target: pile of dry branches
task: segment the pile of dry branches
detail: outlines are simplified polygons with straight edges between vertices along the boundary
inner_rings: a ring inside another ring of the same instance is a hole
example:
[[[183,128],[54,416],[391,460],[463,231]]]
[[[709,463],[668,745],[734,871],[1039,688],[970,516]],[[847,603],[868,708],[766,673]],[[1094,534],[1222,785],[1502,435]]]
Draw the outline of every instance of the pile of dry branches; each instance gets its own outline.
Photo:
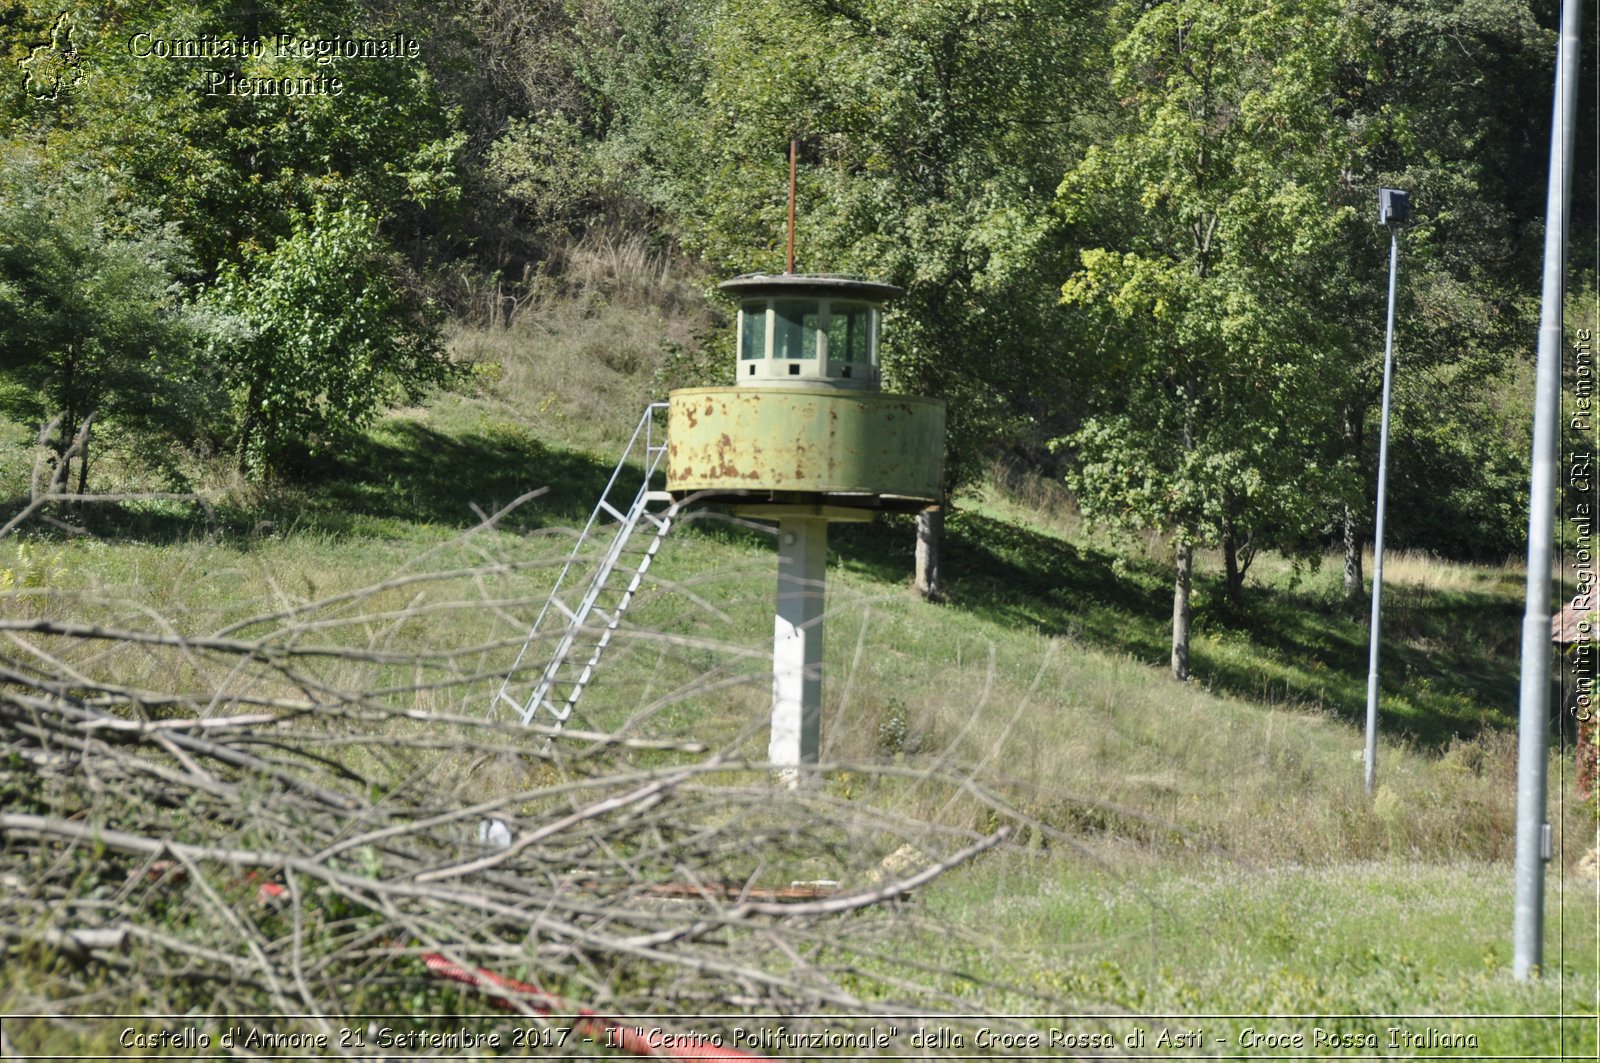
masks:
[[[790,793],[730,748],[568,730],[547,749],[546,733],[474,715],[519,637],[498,629],[475,645],[451,645],[451,635],[397,647],[395,632],[405,624],[446,632],[451,609],[485,611],[483,595],[422,595],[421,588],[483,588],[508,566],[491,558],[479,566],[428,572],[416,564],[378,585],[245,617],[198,634],[134,602],[10,592],[0,615],[0,941],[9,968],[39,971],[39,978],[7,985],[8,1012],[271,1016],[277,1027],[344,1036],[350,1055],[378,1052],[348,1043],[367,1015],[523,1014],[492,1021],[560,1023],[567,1003],[707,1033],[783,1022],[788,1030],[862,1028],[878,1016],[992,1010],[943,967],[952,937],[899,899],[1005,836],[935,828],[830,795],[822,785]],[[430,979],[422,955],[536,984],[550,998],[499,994]],[[492,607],[514,618],[525,603],[498,601]]]

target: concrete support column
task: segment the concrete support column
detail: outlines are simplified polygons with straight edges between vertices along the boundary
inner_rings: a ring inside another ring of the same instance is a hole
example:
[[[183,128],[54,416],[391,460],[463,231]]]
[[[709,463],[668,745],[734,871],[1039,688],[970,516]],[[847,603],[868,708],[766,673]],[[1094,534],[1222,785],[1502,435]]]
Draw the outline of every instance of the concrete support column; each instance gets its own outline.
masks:
[[[824,592],[826,571],[827,521],[818,518],[794,517],[779,520],[779,568],[774,638],[773,703],[769,758],[791,784],[798,780],[797,767],[818,762],[821,715]]]

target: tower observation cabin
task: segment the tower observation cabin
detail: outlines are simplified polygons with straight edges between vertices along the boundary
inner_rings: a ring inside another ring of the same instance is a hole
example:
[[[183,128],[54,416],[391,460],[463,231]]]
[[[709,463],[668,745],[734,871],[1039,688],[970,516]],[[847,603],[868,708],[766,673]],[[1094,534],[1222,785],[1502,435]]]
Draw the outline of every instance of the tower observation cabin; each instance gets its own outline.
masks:
[[[737,350],[738,384],[742,386],[819,386],[876,391],[879,387],[879,350],[880,321],[884,303],[904,293],[900,288],[882,283],[832,275],[752,274],[726,281],[719,286],[738,297]]]
[[[879,332],[885,303],[904,293],[893,285],[839,275],[742,275],[720,285],[738,301],[735,386],[675,389],[668,395],[667,490],[676,505],[711,502],[729,505],[740,516],[776,523],[779,566],[773,646],[773,706],[769,758],[793,785],[801,767],[818,761],[822,708],[822,655],[828,524],[871,520],[875,512],[915,512],[938,503],[941,494],[945,409],[942,400],[881,392]]]
[[[728,502],[744,507],[746,516],[800,516],[804,510],[831,520],[870,520],[871,511],[916,511],[938,502],[943,460],[944,402],[934,399],[880,391],[880,335],[884,306],[904,291],[888,283],[829,274],[757,274],[738,276],[719,285],[737,299],[735,382],[733,387],[677,389],[670,394],[667,488],[675,497]]]

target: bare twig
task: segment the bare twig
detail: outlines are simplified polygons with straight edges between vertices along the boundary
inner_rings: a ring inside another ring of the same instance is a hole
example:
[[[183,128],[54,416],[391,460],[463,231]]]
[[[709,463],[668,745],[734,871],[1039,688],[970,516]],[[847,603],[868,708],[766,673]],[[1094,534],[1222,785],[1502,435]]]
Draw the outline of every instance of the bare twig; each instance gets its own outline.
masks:
[[[433,951],[460,965],[496,967],[620,1013],[675,1008],[806,1016],[795,1023],[850,1028],[875,1015],[984,1011],[951,990],[934,963],[897,958],[895,943],[923,922],[896,901],[1000,847],[1016,825],[1047,831],[953,763],[848,765],[855,773],[908,782],[984,812],[985,828],[930,822],[807,786],[794,793],[773,786],[768,764],[747,754],[762,723],[743,711],[746,687],[764,685],[769,649],[695,627],[619,629],[616,641],[638,647],[650,681],[618,694],[592,726],[566,728],[548,755],[541,748],[554,729],[483,719],[476,708],[525,635],[515,614],[532,611],[542,561],[509,560],[469,533],[367,586],[295,600],[278,580],[279,603],[241,619],[159,611],[138,601],[51,590],[29,600],[29,614],[0,617],[0,783],[0,928],[6,961],[47,948],[83,967],[61,975],[64,993],[99,994],[95,966],[139,971],[147,998],[122,1005],[187,1011],[202,992],[207,1011],[299,1015],[323,1031],[355,1007],[408,1011],[413,994],[431,990],[417,956]],[[732,722],[711,736],[638,733],[670,708],[726,700]],[[708,591],[662,581],[662,591],[712,626],[737,615]],[[496,849],[479,844],[480,823],[500,819],[511,840]],[[884,857],[905,845],[924,855],[915,869],[889,868]],[[480,564],[442,563],[454,548]],[[822,888],[791,884],[824,877],[839,884]],[[489,530],[510,506],[478,524]]]

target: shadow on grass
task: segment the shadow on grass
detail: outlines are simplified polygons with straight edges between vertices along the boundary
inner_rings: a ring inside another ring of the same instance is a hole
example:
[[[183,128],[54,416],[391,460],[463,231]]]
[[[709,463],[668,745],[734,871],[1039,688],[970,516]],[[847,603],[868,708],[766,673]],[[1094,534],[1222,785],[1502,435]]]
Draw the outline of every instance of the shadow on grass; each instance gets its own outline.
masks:
[[[209,535],[244,543],[264,533],[321,535],[339,539],[407,537],[423,526],[465,530],[531,490],[546,489],[505,516],[497,527],[517,534],[551,527],[582,528],[615,469],[615,460],[543,443],[523,429],[506,425],[446,434],[418,421],[390,419],[337,452],[293,460],[275,485],[261,491],[254,506],[222,505],[209,510],[192,502],[173,501],[94,504],[60,514],[100,539],[163,544]],[[759,532],[704,514],[679,524],[675,534],[745,545],[768,541]],[[631,494],[642,471],[635,467],[626,472],[618,490]],[[0,505],[0,513],[24,508],[26,500]]]
[[[280,488],[265,493],[259,506],[205,512],[189,503],[89,507],[74,515],[102,538],[170,542],[210,533],[247,541],[265,529],[346,537],[394,538],[415,534],[418,526],[465,528],[531,489],[547,487],[547,493],[510,513],[500,526],[513,532],[583,524],[612,472],[612,462],[543,443],[518,426],[497,426],[446,434],[417,421],[391,418],[339,453],[303,462]],[[1171,573],[1159,564],[1115,566],[1111,555],[1081,549],[1047,535],[967,510],[949,513],[944,564],[951,606],[1017,630],[1033,629],[1165,668],[1170,650]],[[1403,586],[1386,590],[1382,680],[1387,731],[1433,747],[1515,721],[1520,604],[1477,591],[1429,591]],[[1367,642],[1365,613],[1301,589],[1252,586],[1241,611],[1226,611],[1217,581],[1202,577],[1195,580],[1193,671],[1208,688],[1261,702],[1317,708],[1358,724],[1364,714]],[[845,566],[888,585],[906,586],[912,578],[913,517],[831,528],[830,542]],[[681,524],[684,534],[733,544],[765,541],[761,534],[728,522],[704,520]]]
[[[421,524],[465,529],[529,491],[543,487],[547,491],[508,514],[498,526],[508,531],[523,532],[550,526],[580,526],[586,520],[615,465],[587,455],[544,444],[522,430],[510,428],[445,434],[418,422],[393,420],[384,423],[337,452],[294,461],[275,485],[260,492],[255,505],[225,504],[209,509],[187,502],[139,502],[88,505],[65,511],[62,516],[102,539],[166,543],[208,534],[245,542],[265,531],[321,534],[338,538],[406,536]]]
[[[1065,637],[1165,669],[1170,655],[1171,572],[1159,565],[1114,566],[1112,555],[1079,549],[1052,537],[972,512],[954,511],[948,519],[945,570],[951,605],[1007,627]],[[1486,728],[1514,725],[1520,604],[1484,592],[1387,588],[1380,675],[1385,732],[1433,749]],[[1251,586],[1240,611],[1226,609],[1220,579],[1196,577],[1191,668],[1197,680],[1210,689],[1267,704],[1278,703],[1318,709],[1359,725],[1364,719],[1368,644],[1366,612],[1303,589]],[[884,581],[906,583],[911,579],[912,533],[909,521],[850,529],[833,540],[845,563]]]
[[[1170,596],[1143,572],[1116,573],[1111,556],[1085,551],[1052,537],[970,511],[952,510],[947,517],[943,569],[950,608],[967,611],[1010,628],[1074,639],[1154,663],[1165,655],[1170,637]],[[830,543],[847,567],[884,582],[908,585],[913,577],[914,517],[904,517],[830,529]]]
[[[1515,637],[1520,630],[1521,604],[1481,592],[1387,588],[1379,663],[1380,729],[1428,748],[1441,748],[1457,737],[1471,738],[1486,728],[1514,727],[1518,684],[1518,648]],[[1220,636],[1196,652],[1196,672],[1209,686],[1261,700],[1312,705],[1359,726],[1364,726],[1369,647],[1368,614],[1304,592],[1254,587],[1242,615],[1207,618],[1206,628]],[[1213,601],[1220,596],[1220,586],[1212,583]]]
[[[529,491],[545,487],[547,493],[509,513],[499,526],[509,531],[525,531],[551,526],[583,524],[612,473],[613,465],[581,453],[548,446],[524,432],[511,429],[445,434],[414,421],[389,421],[314,472],[317,480],[308,498],[312,505],[296,518],[299,526],[339,534],[366,534],[371,521],[390,521],[467,528]]]

